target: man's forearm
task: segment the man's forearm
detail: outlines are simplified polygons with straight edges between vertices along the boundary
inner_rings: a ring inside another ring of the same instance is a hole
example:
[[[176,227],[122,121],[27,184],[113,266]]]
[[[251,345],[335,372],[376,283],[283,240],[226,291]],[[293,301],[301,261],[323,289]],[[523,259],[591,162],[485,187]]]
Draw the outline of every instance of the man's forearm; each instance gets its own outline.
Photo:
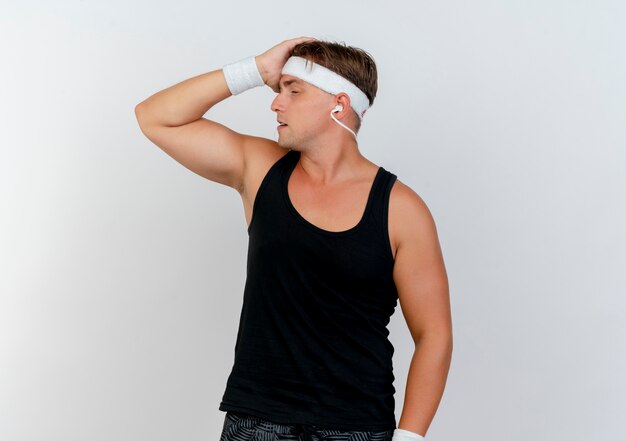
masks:
[[[417,345],[409,369],[402,413],[398,424],[398,428],[410,431],[425,436],[437,410],[443,394],[450,366],[452,350],[451,338],[433,337],[424,336]]]
[[[198,120],[214,105],[232,95],[231,94],[221,68],[186,80],[158,92],[138,104],[136,111],[140,118],[142,123],[152,125],[167,126],[171,127],[186,124]]]

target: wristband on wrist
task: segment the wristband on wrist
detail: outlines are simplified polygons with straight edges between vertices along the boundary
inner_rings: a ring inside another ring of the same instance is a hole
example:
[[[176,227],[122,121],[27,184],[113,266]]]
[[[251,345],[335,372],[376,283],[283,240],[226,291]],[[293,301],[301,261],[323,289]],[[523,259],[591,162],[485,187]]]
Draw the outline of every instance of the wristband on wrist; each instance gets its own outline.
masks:
[[[404,429],[396,428],[393,434],[392,441],[420,441],[425,440],[425,437],[414,432],[410,431]]]
[[[234,96],[247,90],[258,86],[262,86],[265,84],[256,64],[255,56],[251,56],[234,63],[228,64],[223,67],[223,72],[229,89]]]

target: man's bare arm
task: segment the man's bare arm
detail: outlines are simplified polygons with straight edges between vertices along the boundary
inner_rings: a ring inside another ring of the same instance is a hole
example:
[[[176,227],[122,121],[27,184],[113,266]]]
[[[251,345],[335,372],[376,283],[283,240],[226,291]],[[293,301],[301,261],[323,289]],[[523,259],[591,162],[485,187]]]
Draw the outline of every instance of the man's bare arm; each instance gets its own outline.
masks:
[[[444,391],[451,362],[453,346],[453,338],[448,279],[435,223],[429,209],[420,196],[399,180],[392,190],[393,196],[390,203],[390,212],[396,220],[398,243],[393,273],[401,307],[415,345],[415,351],[412,358],[407,380],[404,404],[397,427],[425,436],[438,408]]]
[[[232,187],[241,193],[243,189],[246,154],[247,148],[264,143],[275,143],[271,140],[240,134],[219,123],[202,117],[213,106],[231,95],[222,68],[186,80],[156,93],[140,103],[134,109],[141,131],[153,142],[170,156],[192,171],[210,180]],[[294,46],[312,38],[302,37],[284,41],[254,59],[265,83],[275,91],[282,67]]]
[[[135,113],[142,132],[154,143],[174,159],[192,171],[210,180],[227,185],[240,191],[242,186],[244,162],[243,147],[245,136],[238,133],[216,122],[203,118],[204,114],[214,105],[231,95],[221,69],[188,79],[157,93],[135,106]]]

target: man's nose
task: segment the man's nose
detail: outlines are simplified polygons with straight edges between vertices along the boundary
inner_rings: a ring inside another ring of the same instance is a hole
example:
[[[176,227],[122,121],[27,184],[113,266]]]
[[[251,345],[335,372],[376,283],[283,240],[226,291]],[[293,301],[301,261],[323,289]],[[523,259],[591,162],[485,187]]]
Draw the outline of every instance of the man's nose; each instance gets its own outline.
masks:
[[[271,110],[275,112],[277,112],[281,110],[283,110],[283,104],[281,99],[280,98],[280,92],[274,99],[271,104]]]

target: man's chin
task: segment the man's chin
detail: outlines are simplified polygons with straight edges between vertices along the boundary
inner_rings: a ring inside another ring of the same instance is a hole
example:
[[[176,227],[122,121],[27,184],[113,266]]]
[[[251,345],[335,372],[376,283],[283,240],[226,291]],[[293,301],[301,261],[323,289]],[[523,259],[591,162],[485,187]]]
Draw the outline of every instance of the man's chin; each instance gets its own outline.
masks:
[[[278,138],[277,144],[281,147],[285,149],[292,149],[293,147],[292,143],[289,142],[283,139]]]

